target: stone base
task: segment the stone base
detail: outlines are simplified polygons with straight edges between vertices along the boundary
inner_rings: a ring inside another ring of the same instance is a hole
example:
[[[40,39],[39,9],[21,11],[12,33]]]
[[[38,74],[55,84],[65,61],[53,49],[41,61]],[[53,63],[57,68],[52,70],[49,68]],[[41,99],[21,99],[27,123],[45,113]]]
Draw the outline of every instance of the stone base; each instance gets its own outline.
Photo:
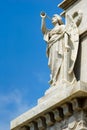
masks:
[[[82,96],[80,97],[87,96],[87,83],[85,83],[81,81],[80,81],[78,82],[74,85],[73,86],[71,85],[66,84],[68,85],[61,85],[57,87],[51,87],[46,91],[44,96],[38,100],[38,105],[40,103],[47,102],[51,100],[51,101],[54,100],[54,97],[57,102],[58,102],[69,99],[70,101],[70,97],[72,99],[74,97],[78,97]]]
[[[28,111],[17,118],[11,122],[11,130],[87,130],[87,84],[82,82],[78,82],[75,86],[67,86],[62,88],[62,86],[58,88],[50,88],[50,89],[46,91],[45,95],[40,100],[39,98],[37,106]]]

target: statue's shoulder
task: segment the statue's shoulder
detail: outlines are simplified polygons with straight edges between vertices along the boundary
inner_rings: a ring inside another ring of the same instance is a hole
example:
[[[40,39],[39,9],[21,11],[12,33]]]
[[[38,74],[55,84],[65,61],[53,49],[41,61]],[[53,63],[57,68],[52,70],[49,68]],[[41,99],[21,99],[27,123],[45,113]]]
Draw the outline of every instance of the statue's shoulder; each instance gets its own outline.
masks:
[[[66,27],[64,24],[62,25],[60,25],[61,30],[64,31]]]

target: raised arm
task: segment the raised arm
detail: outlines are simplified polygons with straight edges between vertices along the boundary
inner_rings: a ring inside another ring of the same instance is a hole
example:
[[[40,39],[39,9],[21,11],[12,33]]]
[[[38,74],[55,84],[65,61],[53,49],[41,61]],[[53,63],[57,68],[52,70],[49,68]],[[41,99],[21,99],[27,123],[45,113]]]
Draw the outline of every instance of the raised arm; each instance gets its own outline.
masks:
[[[41,29],[43,34],[45,34],[46,30],[47,30],[46,25],[46,20],[45,22],[46,17],[46,13],[42,12],[41,13],[40,15],[42,19],[41,24]]]

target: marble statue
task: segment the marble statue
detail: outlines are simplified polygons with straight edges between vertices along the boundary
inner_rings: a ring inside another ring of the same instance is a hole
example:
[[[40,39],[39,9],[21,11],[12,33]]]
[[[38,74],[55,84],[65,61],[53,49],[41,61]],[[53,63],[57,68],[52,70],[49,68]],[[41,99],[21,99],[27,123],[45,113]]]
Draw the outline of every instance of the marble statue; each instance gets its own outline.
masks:
[[[79,39],[78,29],[76,23],[74,21],[73,17],[68,15],[66,17],[67,22],[66,25],[63,24],[62,19],[58,14],[54,14],[52,18],[52,23],[54,26],[54,28],[52,29],[47,29],[46,26],[46,18],[48,17],[45,12],[41,12],[41,16],[42,20],[41,29],[44,36],[44,40],[46,41],[47,45],[47,53],[48,61],[48,65],[51,71],[50,77],[50,81],[49,82],[51,86],[56,86],[61,83],[64,82],[66,82],[72,84],[76,81],[76,79],[73,71],[77,55],[78,51]]]

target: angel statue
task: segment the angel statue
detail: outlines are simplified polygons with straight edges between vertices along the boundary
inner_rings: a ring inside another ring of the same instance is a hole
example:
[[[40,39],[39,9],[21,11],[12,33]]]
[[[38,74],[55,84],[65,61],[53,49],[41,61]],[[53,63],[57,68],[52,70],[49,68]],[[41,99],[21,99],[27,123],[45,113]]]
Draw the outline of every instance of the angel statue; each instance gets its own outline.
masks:
[[[46,41],[47,45],[47,51],[46,51],[48,59],[48,65],[51,71],[50,77],[50,81],[49,82],[51,86],[57,86],[62,83],[65,82],[73,84],[76,80],[73,69],[74,69],[74,67],[77,55],[78,50],[79,38],[78,29],[76,23],[74,21],[73,17],[68,15],[66,16],[67,22],[67,24],[65,25],[63,24],[62,19],[58,14],[54,14],[51,20],[54,27],[53,29],[47,29],[46,26],[46,20],[47,16],[49,18],[46,14],[47,13],[41,12],[42,23],[41,26],[42,32],[44,36],[44,40]]]

